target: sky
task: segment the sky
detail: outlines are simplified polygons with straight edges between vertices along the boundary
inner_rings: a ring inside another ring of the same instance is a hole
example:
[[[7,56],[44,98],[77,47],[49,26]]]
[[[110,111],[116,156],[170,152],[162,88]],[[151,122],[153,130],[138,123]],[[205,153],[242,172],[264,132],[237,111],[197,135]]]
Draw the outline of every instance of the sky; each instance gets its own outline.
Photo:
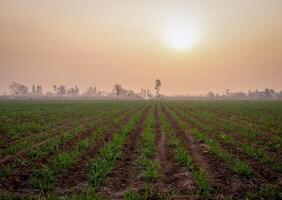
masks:
[[[276,0],[188,0],[184,1],[148,0],[86,0],[82,1],[76,0],[0,0],[0,93],[9,92],[8,87],[11,82],[15,81],[29,86],[36,85],[42,85],[44,92],[51,91],[54,84],[62,84],[68,87],[79,86],[82,91],[91,86],[96,86],[98,90],[111,90],[116,82],[126,88],[138,91],[142,88],[153,90],[156,78],[162,81],[161,92],[168,95],[183,94],[205,94],[209,91],[223,93],[227,87],[232,91],[244,91],[268,88],[282,90],[282,0]]]

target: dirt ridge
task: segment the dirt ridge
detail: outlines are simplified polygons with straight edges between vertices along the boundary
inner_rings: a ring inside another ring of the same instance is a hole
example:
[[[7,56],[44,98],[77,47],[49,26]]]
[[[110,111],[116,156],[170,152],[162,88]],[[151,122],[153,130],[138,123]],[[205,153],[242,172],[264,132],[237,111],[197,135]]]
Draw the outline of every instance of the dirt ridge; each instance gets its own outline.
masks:
[[[80,156],[80,157],[72,167],[66,170],[63,174],[56,177],[56,190],[55,188],[56,193],[60,196],[65,196],[69,194],[73,188],[76,191],[80,192],[87,187],[89,180],[89,176],[88,172],[90,159],[96,157],[103,146],[112,139],[114,132],[115,134],[120,127],[121,129],[121,126],[116,126],[105,134],[97,141],[95,143],[84,155]],[[120,124],[124,124],[128,122],[131,116],[132,115],[127,115],[122,121]]]
[[[98,192],[100,197],[104,198],[119,199],[123,199],[124,194],[127,190],[131,182],[134,177],[138,176],[138,166],[136,166],[136,162],[138,158],[139,153],[138,148],[138,143],[144,130],[144,124],[148,113],[150,108],[148,107],[145,111],[141,117],[140,121],[137,125],[134,130],[129,136],[126,141],[123,147],[121,155],[117,160],[114,168],[107,179],[104,184],[99,187]]]
[[[43,156],[38,159],[32,161],[19,166],[11,175],[1,180],[0,188],[5,190],[12,191],[20,194],[21,196],[22,191],[26,192],[32,189],[29,182],[29,178],[32,171],[33,170],[50,162],[50,159],[54,152],[49,152],[48,154]],[[90,136],[99,126],[98,125],[94,127],[96,128],[90,128],[86,130],[75,136],[75,137],[59,146],[59,151],[67,151],[71,149],[77,142]],[[104,122],[103,119],[99,124],[101,125],[106,123],[107,125],[111,120],[112,122],[112,118],[106,118]],[[130,113],[135,111],[135,109],[133,109],[133,110],[126,114],[130,116]]]
[[[154,127],[154,131],[156,136],[155,140],[155,144],[157,148],[157,152],[156,159],[159,161],[162,173],[162,175],[155,185],[156,191],[164,196],[168,196],[176,190],[177,199],[193,199],[192,195],[196,188],[196,184],[191,173],[186,168],[179,166],[176,162],[174,158],[174,153],[172,148],[169,143],[167,136],[165,132],[163,132],[162,127],[160,123],[159,108],[155,106],[154,115],[156,122]]]
[[[208,152],[204,144],[197,141],[192,134],[181,128],[173,117],[171,113],[167,111],[163,105],[162,109],[169,119],[170,124],[174,127],[178,136],[184,143],[191,153],[194,161],[196,165],[202,168],[206,171],[209,182],[214,192],[214,196],[218,197],[231,195],[234,199],[239,199],[244,196],[247,191],[246,190],[252,187],[251,183],[247,180],[243,180],[239,179],[237,175],[232,171],[227,168],[218,158]]]

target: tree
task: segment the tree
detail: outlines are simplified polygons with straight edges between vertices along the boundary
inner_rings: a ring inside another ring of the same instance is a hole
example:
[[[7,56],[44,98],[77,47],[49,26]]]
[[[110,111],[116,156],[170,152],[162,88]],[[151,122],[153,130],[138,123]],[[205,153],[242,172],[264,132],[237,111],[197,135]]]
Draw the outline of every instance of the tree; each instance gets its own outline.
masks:
[[[10,89],[12,94],[17,96],[20,95],[27,95],[28,93],[28,87],[22,84],[16,82],[12,82],[9,86],[9,90]]]
[[[42,95],[43,94],[42,90],[42,86],[37,86],[36,93],[38,95]]]
[[[214,93],[210,91],[207,95],[208,98],[214,98],[215,96],[215,94]]]
[[[54,85],[53,87],[55,92],[56,92],[56,95],[60,96],[64,96],[65,95],[67,91],[65,86],[63,85],[58,86]]]
[[[160,91],[161,81],[158,79],[156,79],[155,87],[156,93],[156,99],[159,99],[161,95],[160,96]]]
[[[230,89],[226,89],[225,92],[226,90],[226,96],[228,97],[230,93]]]
[[[78,96],[79,94],[79,88],[76,86],[75,88],[71,88],[67,90],[68,95],[71,96]]]
[[[32,87],[32,94],[35,94],[36,93],[35,86],[34,84]]]
[[[122,86],[119,84],[115,84],[114,87],[113,91],[116,93],[117,99],[119,99],[119,97],[123,90]]]
[[[275,94],[275,90],[267,88],[266,88],[264,92],[265,99],[266,98],[273,98]]]

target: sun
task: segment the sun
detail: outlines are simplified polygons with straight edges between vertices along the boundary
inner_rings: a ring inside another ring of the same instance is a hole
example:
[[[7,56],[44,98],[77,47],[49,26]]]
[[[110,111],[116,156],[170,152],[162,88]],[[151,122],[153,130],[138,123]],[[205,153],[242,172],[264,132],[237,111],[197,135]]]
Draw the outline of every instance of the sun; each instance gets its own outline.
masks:
[[[174,24],[173,26],[169,27],[168,27],[164,30],[163,39],[166,45],[171,48],[175,50],[187,50],[191,49],[197,45],[198,44],[200,35],[198,30],[196,26],[192,24]]]

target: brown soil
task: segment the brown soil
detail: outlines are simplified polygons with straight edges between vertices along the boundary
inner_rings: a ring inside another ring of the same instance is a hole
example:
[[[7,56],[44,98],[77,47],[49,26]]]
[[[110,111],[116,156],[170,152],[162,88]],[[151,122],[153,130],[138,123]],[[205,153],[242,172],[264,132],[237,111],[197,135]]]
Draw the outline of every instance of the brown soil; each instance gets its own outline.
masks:
[[[197,166],[203,169],[207,172],[207,176],[210,183],[214,191],[214,197],[219,198],[225,196],[230,196],[236,199],[239,199],[246,195],[247,190],[253,187],[251,182],[248,180],[242,180],[221,161],[215,156],[209,153],[205,144],[201,143],[196,140],[192,134],[181,128],[173,117],[171,113],[167,111],[165,107],[162,107],[163,112],[167,115],[172,126],[176,131],[177,135],[185,144],[188,149],[191,153],[194,161]]]
[[[46,134],[46,130],[45,129],[50,129],[49,131],[50,136],[56,134],[63,129],[64,130],[71,130],[73,127],[73,121],[77,121],[78,119],[68,119],[66,120],[62,120],[61,122],[49,125],[49,127],[45,127],[44,130],[44,131],[36,133],[32,133],[27,135],[23,135],[19,138],[12,139],[10,138],[5,138],[5,143],[1,144],[0,148],[3,149],[4,149],[12,145],[16,145],[14,144],[19,143],[22,141],[27,140],[35,136],[39,135]],[[79,121],[84,122],[90,121],[91,117],[84,117],[83,119],[79,119]],[[20,134],[19,135],[20,137]]]
[[[138,143],[141,135],[144,129],[144,125],[149,108],[147,108],[140,120],[134,131],[130,134],[124,145],[121,155],[117,161],[115,166],[111,173],[109,174],[107,179],[104,184],[99,187],[98,190],[99,195],[103,198],[118,199],[122,199],[129,186],[133,179],[133,178],[138,176],[138,172],[139,170],[137,165],[136,165],[139,154],[138,147]]]
[[[25,155],[25,154],[33,149],[37,148],[42,145],[46,144],[51,139],[55,139],[60,137],[62,135],[58,134],[67,131],[71,131],[74,129],[74,125],[70,124],[72,123],[70,121],[69,123],[63,124],[58,127],[58,129],[54,129],[56,130],[46,139],[42,141],[36,143],[13,154],[8,155],[1,159],[0,160],[0,166],[3,167],[3,166],[13,162],[17,159],[22,159]],[[84,120],[80,120],[80,124],[86,124],[90,122],[91,118],[92,117],[89,117],[87,118],[82,119]],[[119,116],[121,112],[117,114],[113,117]],[[34,136],[34,135],[30,136],[27,137],[32,137]],[[39,133],[37,134],[41,134],[43,133]],[[25,138],[27,139],[29,138]]]
[[[155,119],[156,120],[155,127],[155,132],[156,136],[155,140],[157,149],[157,158],[155,158],[159,161],[162,175],[155,185],[156,191],[163,196],[168,197],[174,192],[176,192],[177,199],[192,199],[192,196],[196,188],[196,184],[191,173],[185,168],[179,166],[174,159],[174,155],[172,147],[169,144],[167,136],[162,130],[160,122],[159,110],[156,106],[154,113]]]
[[[17,159],[24,159],[28,156],[26,154],[33,149],[37,148],[40,146],[45,144],[49,142],[50,139],[56,139],[60,137],[62,135],[58,133],[60,133],[68,131],[73,131],[75,127],[73,126],[75,125],[66,124],[61,126],[63,127],[61,128],[65,127],[62,131],[61,129],[59,130],[54,132],[54,134],[52,134],[52,137],[48,137],[48,139],[46,139],[21,150],[14,154],[8,155],[1,159],[0,160],[0,167],[2,167],[10,163],[12,163]],[[100,124],[104,124],[103,119],[98,125],[93,128],[89,128],[85,131],[83,132],[88,132],[91,130],[95,130],[99,125]],[[81,121],[80,124],[84,124],[89,123],[91,118],[83,118],[85,119]],[[111,117],[111,119],[120,116],[123,111],[118,112],[118,113]],[[107,119],[109,117],[107,116],[103,118]],[[138,108],[137,106],[136,108]]]
[[[272,136],[277,136],[277,131],[270,130],[267,128],[263,128],[257,125],[261,123],[260,120],[257,119],[251,120],[236,113],[229,112],[225,112],[221,110],[217,110],[216,108],[209,108],[211,109],[205,108],[199,108],[200,110],[208,112],[214,114],[220,119],[228,120],[229,121],[233,121],[240,124],[244,124],[248,126],[250,126],[254,128],[258,128],[262,133],[261,135],[265,135],[266,134]],[[263,139],[264,137],[260,138]],[[229,118],[232,117],[232,119]]]
[[[47,127],[42,128],[45,130],[41,131],[42,132],[28,134],[21,137],[20,138],[12,139],[8,141],[0,147],[2,148],[0,149],[4,149],[7,147],[15,144],[20,142],[31,138],[38,135],[44,134],[48,134],[49,131],[50,136],[55,134],[62,130],[61,129],[65,130],[74,126],[71,126],[76,124],[73,124],[73,121],[79,121],[83,123],[86,122],[90,121],[92,117],[85,117],[81,119],[72,119],[62,120],[62,122],[51,124]],[[48,131],[47,133],[45,132]]]
[[[23,192],[24,193],[30,193],[32,187],[29,182],[29,179],[32,171],[39,168],[45,164],[49,163],[54,152],[49,152],[48,154],[30,162],[27,162],[19,166],[18,167],[13,173],[6,178],[1,180],[0,189],[0,191],[3,190],[9,191],[15,193],[15,196],[21,196]],[[66,151],[64,152],[68,151],[73,148],[76,143],[81,140],[84,139],[94,132],[99,126],[98,124],[95,128],[88,129],[85,131],[75,136],[75,137],[63,144],[58,147],[61,152]],[[112,121],[112,118],[106,120],[99,123],[100,125],[107,124]],[[127,114],[127,116],[129,116],[131,112],[135,111],[135,108],[134,110]]]
[[[236,140],[240,141],[242,143],[249,143],[253,145],[257,148],[263,148],[268,144],[272,144],[274,139],[278,137],[277,134],[272,133],[268,131],[266,131],[260,130],[260,134],[257,136],[255,141],[249,139],[243,136],[240,136],[240,134],[236,134],[236,131],[240,131],[241,130],[237,130],[234,132],[227,131],[220,128],[218,130],[225,134],[230,134],[236,138]],[[244,124],[250,126],[250,124],[244,120],[240,120],[236,118],[229,119],[228,117],[217,115],[215,115],[215,120],[219,120],[218,121],[223,120],[227,122],[225,123],[231,123]],[[211,121],[202,118],[194,114],[198,110],[196,109],[187,108],[188,111],[189,109],[189,112],[194,118],[202,123],[208,124],[216,124],[217,121],[211,122]],[[275,158],[280,162],[282,162],[282,156],[281,151],[282,153],[282,147],[278,149],[276,150],[278,151],[268,151],[269,154]],[[216,114],[211,111],[202,109],[198,109],[206,112],[206,111],[212,114]],[[257,145],[257,141],[261,141],[261,145]],[[176,110],[170,106],[169,106],[171,109]],[[269,137],[270,138],[272,139],[270,141]]]
[[[75,128],[73,126],[69,126],[69,124],[64,124],[66,125],[61,125],[59,129],[57,130],[46,139],[44,140],[31,145],[31,146],[28,147],[21,150],[20,150],[14,154],[12,154],[8,155],[1,159],[0,160],[0,166],[6,165],[13,162],[17,159],[22,159],[25,155],[25,154],[33,149],[37,148],[42,145],[46,144],[51,139],[56,139],[60,137],[61,135],[58,133],[65,131],[71,131]],[[26,138],[24,139],[26,140],[30,138],[36,136],[34,135],[33,135]],[[86,122],[82,122],[80,123],[84,123]],[[41,132],[40,134],[42,134]]]
[[[80,157],[72,167],[66,170],[63,174],[58,176],[56,180],[56,193],[60,195],[61,196],[66,196],[72,190],[77,191],[75,192],[80,192],[86,188],[88,186],[89,182],[89,167],[90,161],[91,159],[96,157],[98,154],[101,148],[112,139],[113,134],[117,132],[117,130],[121,128],[121,126],[129,121],[131,115],[127,115],[122,121],[119,126],[115,127],[112,129],[106,134],[96,142],[95,143],[86,153],[81,156]],[[146,108],[145,111],[143,112],[146,112]]]
[[[282,188],[282,178],[281,173],[277,172],[274,167],[269,165],[263,164],[257,160],[251,158],[247,155],[239,148],[235,146],[224,141],[222,138],[214,136],[214,134],[208,133],[205,130],[206,134],[208,134],[212,139],[216,139],[219,143],[221,147],[234,155],[235,157],[245,161],[249,164],[253,171],[253,175],[250,181],[259,187],[260,185],[270,183],[280,185],[281,185]],[[180,116],[181,115],[183,119],[184,119],[186,123],[189,123],[189,120],[175,109],[171,108],[173,110]],[[208,125],[212,123],[207,121],[200,119],[202,118],[197,117],[196,119],[202,123]],[[219,129],[220,132],[226,135],[230,134],[234,135],[234,133],[226,132],[222,131],[224,130]],[[240,141],[241,138],[237,135],[236,140]],[[200,130],[200,127],[196,127],[199,128]]]

